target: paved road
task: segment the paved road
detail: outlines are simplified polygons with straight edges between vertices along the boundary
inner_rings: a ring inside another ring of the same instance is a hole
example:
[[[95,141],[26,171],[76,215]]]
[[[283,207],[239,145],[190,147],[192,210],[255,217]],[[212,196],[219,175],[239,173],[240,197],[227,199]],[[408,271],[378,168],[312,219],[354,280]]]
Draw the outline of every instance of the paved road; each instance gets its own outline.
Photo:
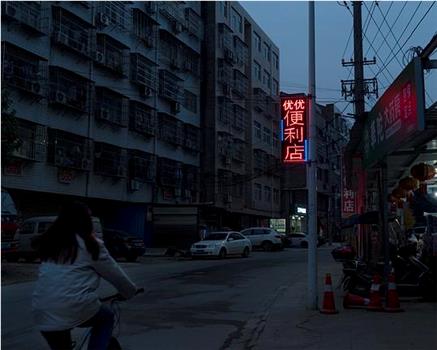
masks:
[[[125,349],[133,349],[173,350],[198,348],[209,349],[241,349],[250,344],[259,336],[259,325],[264,322],[270,307],[288,288],[302,287],[306,271],[306,250],[296,249],[290,249],[280,252],[255,252],[249,259],[233,258],[222,260],[207,260],[181,261],[156,258],[151,258],[138,264],[124,265],[129,275],[140,285],[145,287],[146,293],[128,302],[122,304],[120,341]],[[2,349],[28,349],[37,350],[46,348],[40,336],[33,328],[30,311],[30,301],[33,283],[29,282],[2,287]],[[327,248],[323,248],[319,250],[319,262],[330,259]],[[108,286],[103,286],[101,294],[107,294],[111,292]]]

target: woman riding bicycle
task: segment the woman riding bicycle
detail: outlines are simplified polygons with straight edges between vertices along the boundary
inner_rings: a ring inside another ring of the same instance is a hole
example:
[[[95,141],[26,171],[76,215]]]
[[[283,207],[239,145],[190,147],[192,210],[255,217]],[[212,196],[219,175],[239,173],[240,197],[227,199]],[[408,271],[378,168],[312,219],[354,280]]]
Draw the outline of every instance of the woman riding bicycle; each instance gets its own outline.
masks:
[[[113,285],[125,299],[129,299],[135,295],[137,288],[120,267],[109,254],[102,241],[94,236],[90,209],[84,204],[77,201],[62,208],[56,220],[50,228],[37,239],[35,246],[39,252],[42,263],[39,270],[39,275],[33,295],[32,304],[34,319],[39,330],[53,350],[72,350],[71,329],[78,327],[92,327],[88,349],[99,350],[106,350],[111,337],[114,321],[114,314],[108,306],[101,303],[96,292],[102,277]]]

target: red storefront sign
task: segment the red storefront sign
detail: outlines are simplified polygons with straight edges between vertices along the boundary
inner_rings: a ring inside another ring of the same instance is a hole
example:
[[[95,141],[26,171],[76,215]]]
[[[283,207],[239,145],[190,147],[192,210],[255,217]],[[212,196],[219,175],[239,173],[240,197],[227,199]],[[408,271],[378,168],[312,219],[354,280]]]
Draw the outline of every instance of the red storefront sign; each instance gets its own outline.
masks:
[[[308,101],[305,96],[295,96],[291,97],[284,97],[281,101],[281,130],[282,152],[282,159],[283,163],[301,163],[307,161],[307,117]]]
[[[344,215],[342,216],[346,216],[349,214],[355,214],[356,212],[356,192],[346,188],[343,188],[342,195],[342,211]]]

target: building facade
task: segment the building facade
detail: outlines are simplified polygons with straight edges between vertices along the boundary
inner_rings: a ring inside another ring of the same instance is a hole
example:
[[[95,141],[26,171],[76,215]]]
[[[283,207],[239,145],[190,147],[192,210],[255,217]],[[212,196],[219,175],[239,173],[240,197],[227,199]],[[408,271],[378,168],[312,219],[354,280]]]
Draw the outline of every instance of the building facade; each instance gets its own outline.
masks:
[[[333,104],[324,105],[316,104],[317,153],[317,203],[318,211],[317,215],[318,233],[328,238],[333,238],[341,224],[341,178],[342,152],[347,142],[349,133],[349,127],[346,119]],[[306,177],[307,171],[305,163],[290,166],[284,165],[283,170],[281,187],[282,193],[282,207],[281,217],[286,218],[286,232],[306,232],[307,226],[307,198]]]
[[[2,2],[2,88],[7,93],[17,120],[17,131],[21,144],[3,165],[2,186],[11,193],[23,217],[56,213],[63,202],[73,199],[85,200],[106,227],[121,229],[144,237],[146,244],[164,245],[176,239],[191,239],[200,221],[216,227],[223,226],[239,228],[279,214],[279,176],[276,172],[279,158],[278,122],[279,116],[275,98],[278,94],[279,70],[279,50],[237,2],[85,2]]]
[[[202,209],[202,221],[210,227],[227,227],[238,229],[255,225],[268,224],[268,219],[279,215],[279,202],[280,180],[279,165],[280,149],[278,129],[280,115],[278,106],[279,84],[279,50],[270,39],[237,2],[202,2],[202,14],[205,24],[205,43],[203,100],[203,151],[201,159],[202,200],[205,204]]]

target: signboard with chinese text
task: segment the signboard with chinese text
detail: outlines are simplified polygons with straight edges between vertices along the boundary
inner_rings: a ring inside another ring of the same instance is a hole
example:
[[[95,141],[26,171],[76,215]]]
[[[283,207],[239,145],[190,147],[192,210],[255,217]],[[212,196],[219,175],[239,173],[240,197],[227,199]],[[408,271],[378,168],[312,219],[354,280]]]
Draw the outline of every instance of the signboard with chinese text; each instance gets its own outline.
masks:
[[[369,117],[365,125],[363,137],[364,147],[364,163],[366,167],[371,166],[381,158],[394,151],[406,143],[413,134],[424,129],[424,96],[423,71],[420,58],[415,58],[401,73],[381,97],[369,113]]]
[[[281,102],[281,130],[282,152],[282,161],[284,164],[297,163],[301,163],[307,161],[307,146],[308,142],[307,137],[307,117],[308,101],[306,97],[301,95],[301,96],[282,97]]]
[[[345,187],[343,187],[342,192],[342,217],[346,217],[356,213],[356,192]]]

